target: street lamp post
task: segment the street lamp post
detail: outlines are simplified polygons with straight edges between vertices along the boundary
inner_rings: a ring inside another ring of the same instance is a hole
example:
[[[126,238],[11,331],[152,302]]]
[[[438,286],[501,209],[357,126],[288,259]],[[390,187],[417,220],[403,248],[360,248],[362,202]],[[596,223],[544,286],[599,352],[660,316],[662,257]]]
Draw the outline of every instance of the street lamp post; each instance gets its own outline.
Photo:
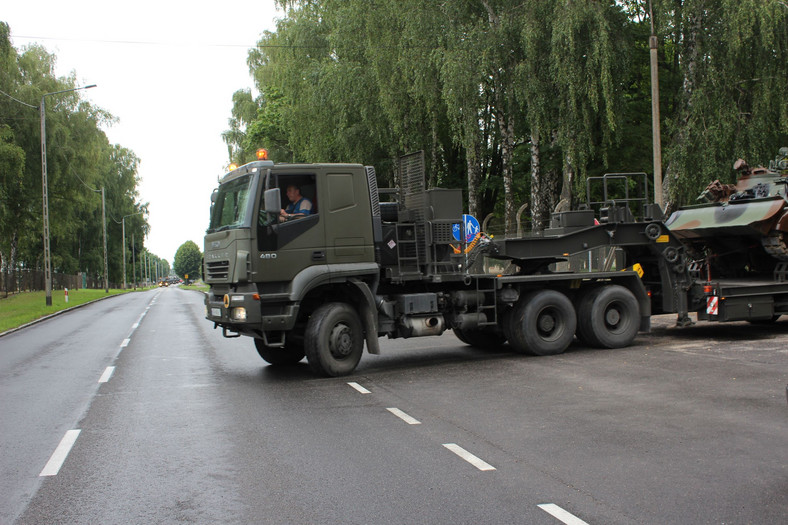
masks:
[[[102,219],[103,241],[104,263],[104,283],[105,293],[108,293],[108,259],[107,242],[106,219],[105,196],[105,188],[103,187],[99,190],[91,190],[97,193],[101,193],[102,203]]]
[[[40,111],[41,135],[42,175],[43,199],[43,225],[44,247],[45,283],[46,297],[46,306],[52,306],[52,277],[49,226],[47,169],[46,150],[45,111],[45,97],[47,96],[96,87],[96,84],[86,86],[53,92],[43,94],[41,98]]]
[[[125,242],[125,218],[135,215],[141,214],[145,211],[141,211],[126,215],[122,217],[122,235],[123,241],[122,245],[123,251],[122,249],[123,263],[123,288],[124,292],[127,289],[126,272]]]

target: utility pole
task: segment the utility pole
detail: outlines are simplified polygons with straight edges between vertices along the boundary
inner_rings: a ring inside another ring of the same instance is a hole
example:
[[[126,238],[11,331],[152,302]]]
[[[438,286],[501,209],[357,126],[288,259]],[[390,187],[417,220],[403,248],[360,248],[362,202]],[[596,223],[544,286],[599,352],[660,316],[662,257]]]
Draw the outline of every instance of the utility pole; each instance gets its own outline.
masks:
[[[48,93],[44,93],[41,98],[40,109],[41,145],[42,169],[42,193],[43,215],[44,257],[44,265],[46,300],[46,306],[52,306],[52,271],[50,245],[48,194],[46,147],[45,101],[46,96],[58,94],[96,87],[96,84]]]
[[[109,290],[108,285],[108,261],[107,238],[106,220],[105,197],[105,190],[103,186],[101,190],[102,200],[102,213],[103,235],[104,263],[104,283],[105,293],[108,293]]]
[[[652,4],[651,0],[649,0],[649,14],[651,30],[651,35],[649,40],[650,54],[651,87],[652,107],[652,122],[653,156],[654,184],[655,202],[664,212],[664,204],[662,182],[661,134],[659,100],[658,57],[658,39],[655,32]]]

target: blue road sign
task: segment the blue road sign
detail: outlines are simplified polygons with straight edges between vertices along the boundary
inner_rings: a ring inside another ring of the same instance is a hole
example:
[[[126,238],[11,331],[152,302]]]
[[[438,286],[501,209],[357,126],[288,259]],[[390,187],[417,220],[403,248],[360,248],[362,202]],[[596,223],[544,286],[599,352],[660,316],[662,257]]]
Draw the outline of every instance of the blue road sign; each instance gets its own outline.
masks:
[[[465,226],[466,238],[466,242],[471,242],[480,231],[480,225],[477,219],[471,215],[467,214],[463,214],[463,222]],[[458,241],[461,239],[460,234],[460,224],[458,223],[453,225],[453,237]]]

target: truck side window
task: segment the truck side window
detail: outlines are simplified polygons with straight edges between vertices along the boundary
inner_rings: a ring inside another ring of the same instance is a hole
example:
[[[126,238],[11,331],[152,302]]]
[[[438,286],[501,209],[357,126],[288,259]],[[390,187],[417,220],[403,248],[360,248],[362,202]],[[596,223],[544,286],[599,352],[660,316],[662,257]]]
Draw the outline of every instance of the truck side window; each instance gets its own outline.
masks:
[[[318,205],[316,197],[316,187],[315,174],[304,174],[278,175],[271,186],[279,189],[281,201],[279,213],[275,215],[266,212],[260,207],[261,211],[258,220],[258,248],[263,251],[274,251],[283,247],[306,231],[318,224]]]
[[[315,197],[315,186],[313,180],[306,179],[306,183],[302,177],[299,176],[295,177],[283,177],[280,181],[279,185],[282,198],[282,210],[280,213],[280,221],[287,221],[313,215],[317,213],[317,205]]]

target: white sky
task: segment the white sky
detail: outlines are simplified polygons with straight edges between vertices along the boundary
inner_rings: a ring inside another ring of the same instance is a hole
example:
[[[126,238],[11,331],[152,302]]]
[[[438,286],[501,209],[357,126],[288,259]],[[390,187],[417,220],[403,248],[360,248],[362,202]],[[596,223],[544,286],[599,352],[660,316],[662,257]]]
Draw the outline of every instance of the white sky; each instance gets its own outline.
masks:
[[[275,30],[275,23],[284,13],[275,11],[274,0],[227,0],[218,4],[177,0],[138,0],[134,2],[40,0],[36,2],[6,1],[0,11],[0,19],[10,25],[12,45],[18,50],[34,41],[42,45],[57,58],[56,74],[60,77],[75,72],[79,85],[97,84],[97,88],[81,91],[83,99],[112,113],[120,121],[105,130],[110,142],[131,149],[140,159],[140,202],[150,202],[148,220],[152,230],[145,244],[151,252],[172,263],[177,247],[191,239],[203,250],[203,236],[208,223],[211,193],[229,161],[221,133],[227,129],[232,107],[232,95],[236,90],[254,87],[246,62],[248,50],[255,45],[264,30]]]

